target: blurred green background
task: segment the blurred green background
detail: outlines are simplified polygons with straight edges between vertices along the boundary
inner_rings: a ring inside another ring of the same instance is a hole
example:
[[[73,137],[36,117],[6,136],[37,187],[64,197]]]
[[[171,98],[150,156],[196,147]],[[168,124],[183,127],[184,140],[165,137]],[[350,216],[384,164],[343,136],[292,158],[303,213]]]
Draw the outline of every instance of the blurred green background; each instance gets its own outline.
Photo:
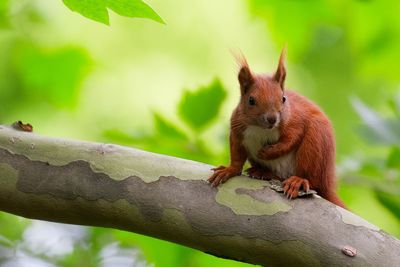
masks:
[[[127,18],[110,11],[110,26],[90,20],[67,8],[62,1],[32,0],[0,0],[0,124],[10,124],[17,120],[32,123],[35,132],[43,135],[121,144],[218,165],[228,161],[228,134],[230,114],[238,101],[237,68],[230,51],[242,50],[254,72],[273,72],[281,49],[286,43],[288,48],[287,85],[319,104],[333,121],[337,139],[337,164],[340,196],[351,210],[396,237],[400,237],[400,79],[399,71],[400,53],[400,2],[394,0],[368,1],[323,0],[285,1],[240,0],[224,1],[199,0],[187,1],[146,1],[167,24],[163,24],[147,19]],[[147,237],[115,230],[65,225],[29,220],[0,212],[0,265],[11,266],[246,266],[241,263],[220,259],[177,245]]]

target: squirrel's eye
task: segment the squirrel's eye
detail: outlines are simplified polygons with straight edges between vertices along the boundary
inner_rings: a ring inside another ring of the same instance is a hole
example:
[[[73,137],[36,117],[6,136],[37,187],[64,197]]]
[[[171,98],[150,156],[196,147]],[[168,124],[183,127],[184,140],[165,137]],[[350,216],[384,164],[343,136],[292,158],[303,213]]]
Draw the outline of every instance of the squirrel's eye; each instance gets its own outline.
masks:
[[[286,96],[283,96],[282,101],[284,104],[286,101]]]
[[[250,96],[248,101],[249,103],[249,105],[255,105],[255,101],[254,97]]]

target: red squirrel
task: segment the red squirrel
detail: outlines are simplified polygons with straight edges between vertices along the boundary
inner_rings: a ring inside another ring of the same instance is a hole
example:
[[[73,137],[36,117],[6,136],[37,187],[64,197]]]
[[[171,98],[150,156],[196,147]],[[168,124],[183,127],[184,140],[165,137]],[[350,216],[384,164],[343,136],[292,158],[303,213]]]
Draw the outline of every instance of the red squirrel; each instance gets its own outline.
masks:
[[[313,189],[317,191],[320,196],[341,207],[346,207],[336,194],[335,163],[335,142],[332,126],[328,118],[318,106],[300,94],[285,89],[286,68],[285,63],[286,49],[284,48],[281,53],[277,70],[272,76],[264,74],[255,74],[251,71],[245,57],[238,58],[240,69],[238,76],[241,93],[240,102],[231,116],[230,139],[230,163],[228,167],[221,166],[213,169],[214,172],[208,180],[213,186],[217,186],[232,177],[241,174],[245,161],[249,160],[251,167],[246,170],[250,177],[267,180],[278,179],[283,181],[284,193],[290,199],[296,198],[301,188],[306,191]]]

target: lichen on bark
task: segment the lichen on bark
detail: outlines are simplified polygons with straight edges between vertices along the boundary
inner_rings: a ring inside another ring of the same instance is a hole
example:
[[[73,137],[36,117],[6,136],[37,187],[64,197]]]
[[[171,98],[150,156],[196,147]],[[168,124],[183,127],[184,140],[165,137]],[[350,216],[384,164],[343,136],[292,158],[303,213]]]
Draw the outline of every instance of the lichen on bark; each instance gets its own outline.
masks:
[[[238,176],[232,178],[218,187],[218,192],[216,196],[216,200],[217,202],[230,208],[235,214],[242,215],[272,215],[278,212],[287,212],[292,208],[286,200],[282,199],[267,198],[271,194],[264,194],[264,199],[256,198],[249,194],[250,190],[254,191],[257,190],[269,191],[269,183],[266,181],[251,179],[248,177]]]

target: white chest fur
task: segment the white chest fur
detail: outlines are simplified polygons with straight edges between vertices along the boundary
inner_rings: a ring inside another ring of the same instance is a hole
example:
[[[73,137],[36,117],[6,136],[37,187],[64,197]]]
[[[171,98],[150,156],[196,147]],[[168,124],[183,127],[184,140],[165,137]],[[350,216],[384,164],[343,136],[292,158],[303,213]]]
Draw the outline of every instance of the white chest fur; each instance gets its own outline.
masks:
[[[291,152],[288,154],[276,159],[272,160],[262,160],[257,157],[258,152],[264,145],[276,143],[280,137],[279,130],[275,128],[273,129],[266,129],[256,126],[248,126],[244,132],[243,145],[247,151],[249,158],[264,166],[268,168],[278,176],[282,178],[286,178],[294,175],[295,167],[295,153]]]

